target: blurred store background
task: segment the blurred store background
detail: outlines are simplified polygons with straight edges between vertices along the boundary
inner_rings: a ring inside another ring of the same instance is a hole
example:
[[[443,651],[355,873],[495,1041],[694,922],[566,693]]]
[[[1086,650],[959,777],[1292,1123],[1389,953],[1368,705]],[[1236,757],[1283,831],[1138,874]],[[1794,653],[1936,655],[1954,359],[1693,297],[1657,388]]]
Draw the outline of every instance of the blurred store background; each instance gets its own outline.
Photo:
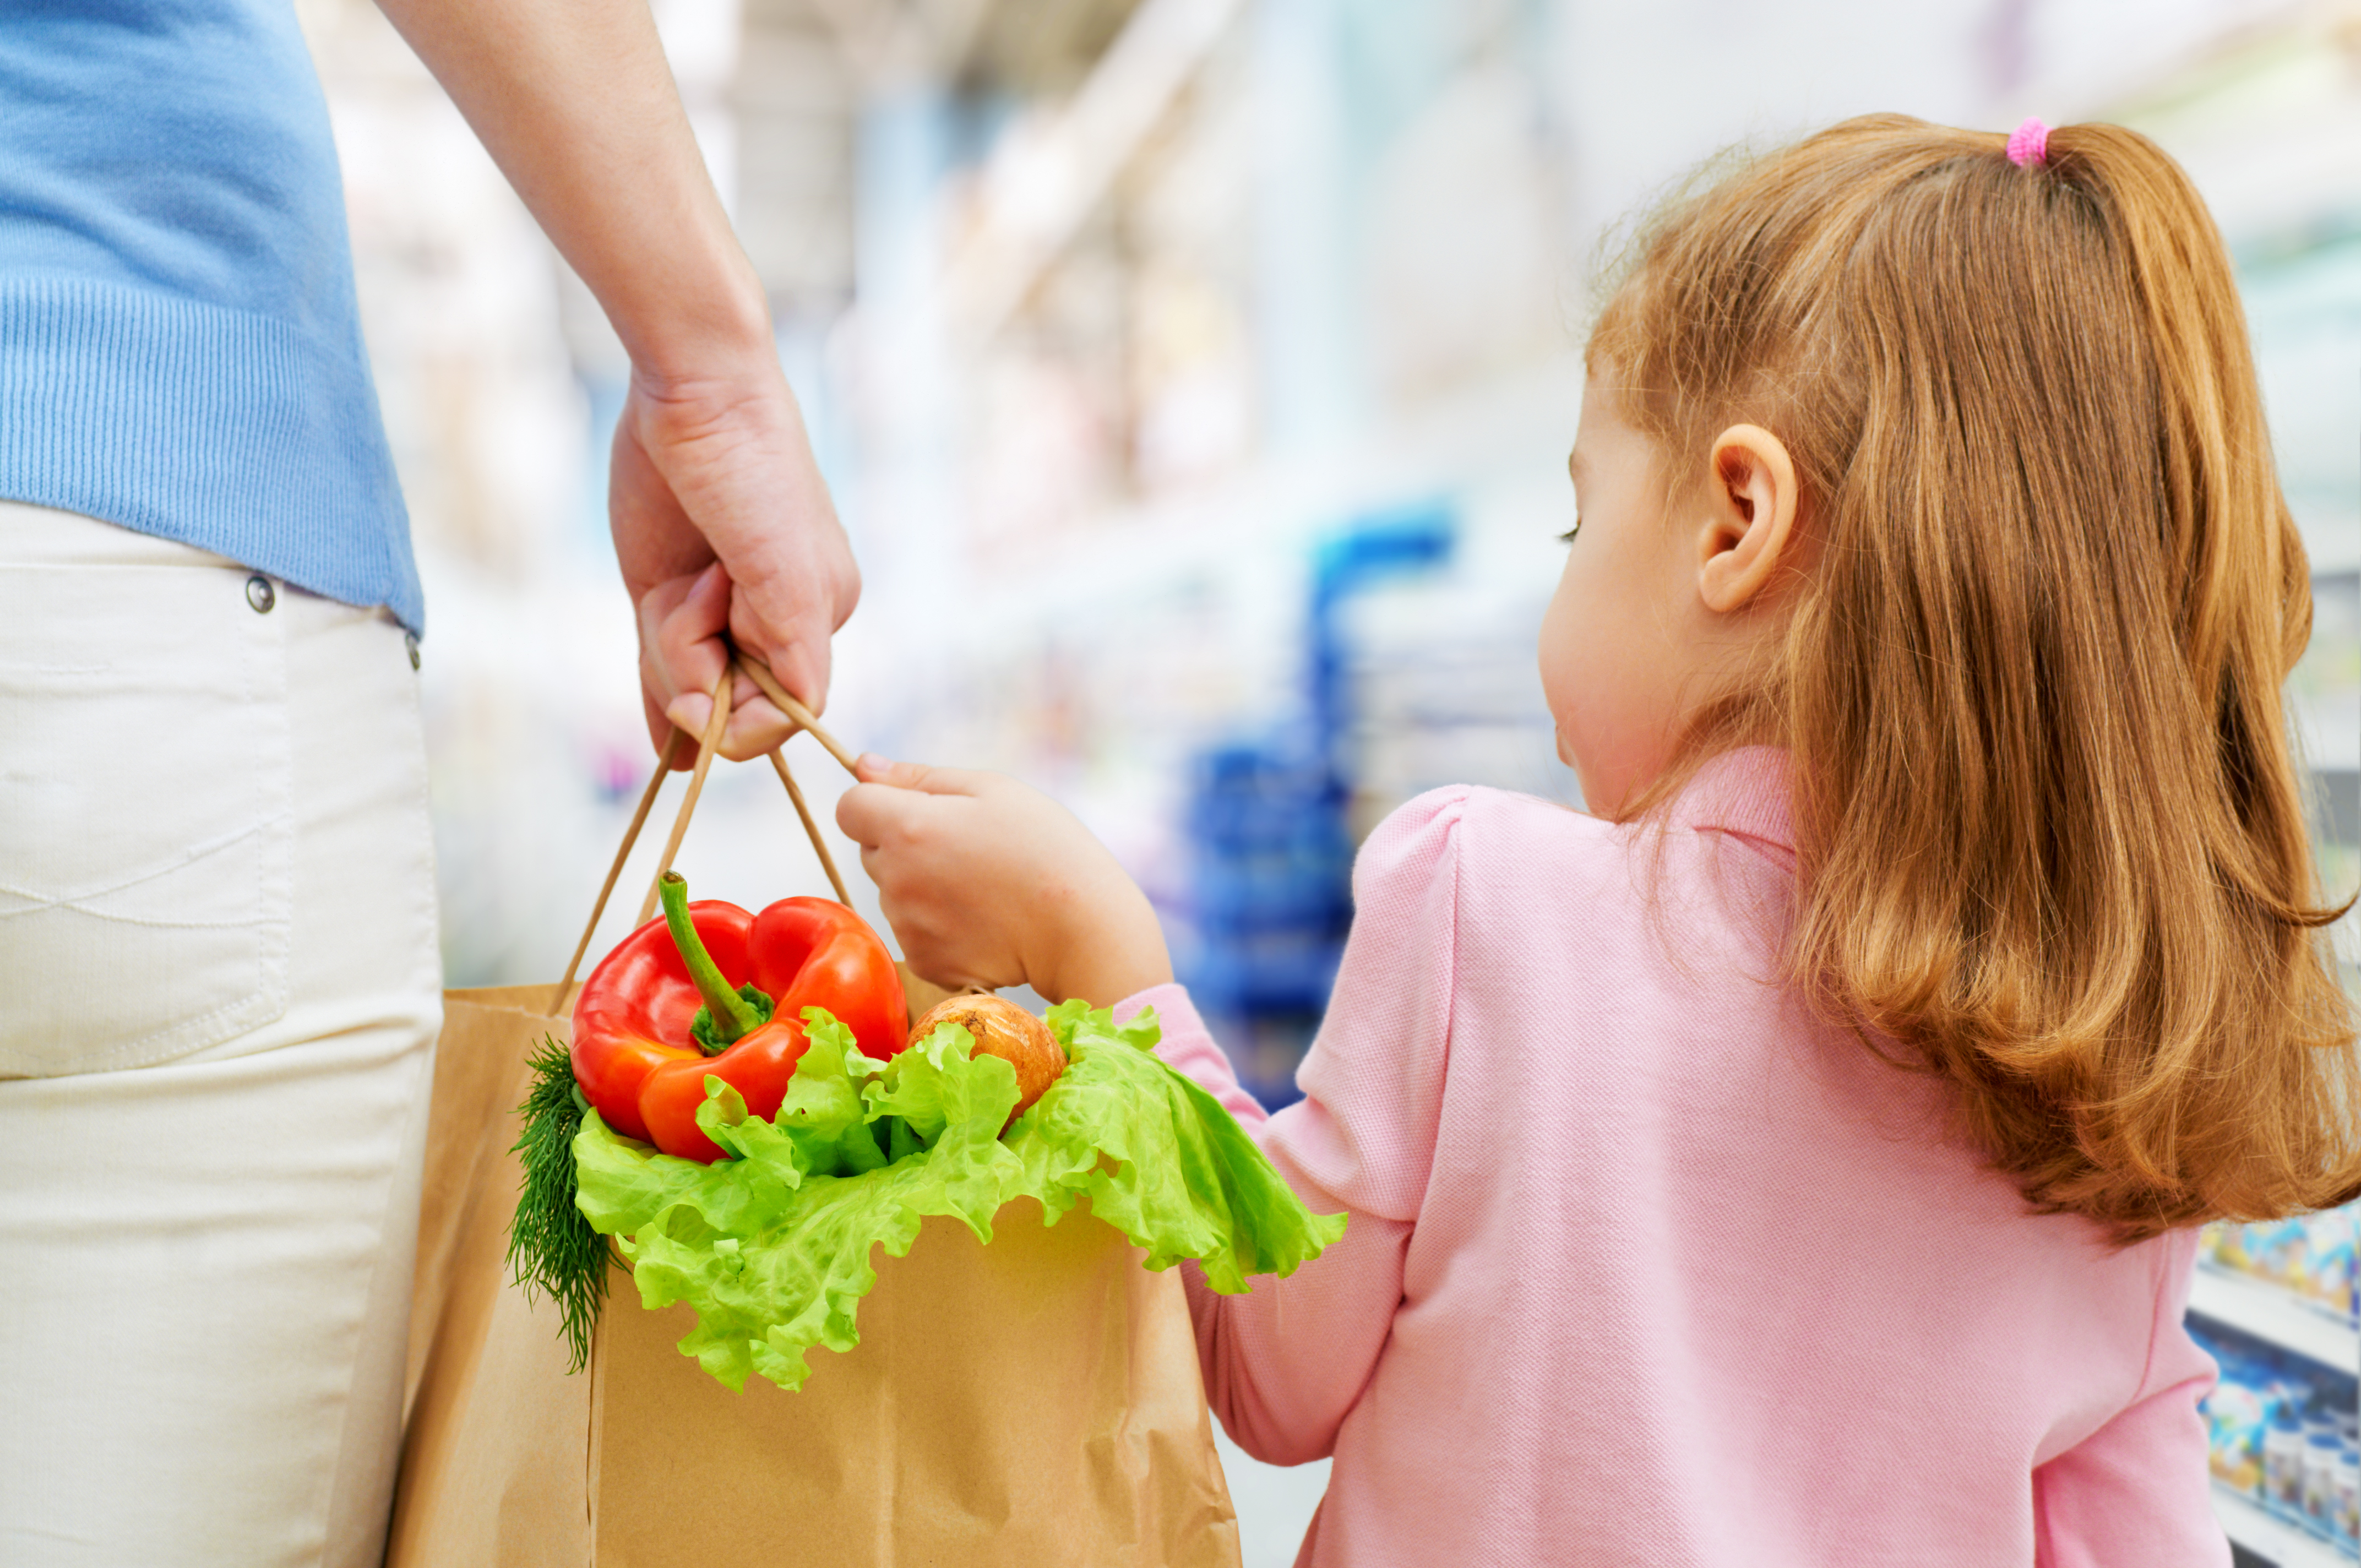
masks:
[[[658,0],[657,17],[709,163],[772,297],[780,349],[867,576],[862,608],[840,639],[830,725],[856,746],[1015,773],[1071,803],[1152,890],[1182,965],[1266,1099],[1283,1100],[1342,936],[1352,845],[1390,806],[1433,784],[1475,780],[1576,802],[1542,706],[1532,643],[1572,511],[1562,467],[1581,391],[1576,351],[1604,236],[1701,157],[1877,109],[1990,127],[2104,116],[2147,130],[2186,162],[2239,256],[2283,470],[2316,570],[2318,627],[2293,696],[2323,785],[2325,873],[2341,897],[2361,872],[2361,0]],[[560,970],[651,761],[603,511],[605,450],[626,369],[615,340],[441,93],[366,0],[297,0],[319,59],[345,165],[363,316],[430,593],[424,670],[452,983],[551,978]],[[2216,1238],[2217,1277],[2276,1291],[2329,1327],[2225,1355],[2251,1421],[2217,1420],[2218,1470],[2240,1540],[2286,1563],[2350,1552],[2354,1527],[2323,1462],[2322,1507],[2265,1485],[2264,1447],[2327,1434],[2359,1371],[2349,1218],[2300,1237]],[[825,886],[767,767],[719,770],[680,863],[699,893],[751,904]],[[1237,1466],[1257,1563],[1288,1563],[1319,1479]],[[788,750],[822,814],[843,781],[807,740]],[[2218,1304],[2212,1330],[2236,1341],[2244,1309]]]

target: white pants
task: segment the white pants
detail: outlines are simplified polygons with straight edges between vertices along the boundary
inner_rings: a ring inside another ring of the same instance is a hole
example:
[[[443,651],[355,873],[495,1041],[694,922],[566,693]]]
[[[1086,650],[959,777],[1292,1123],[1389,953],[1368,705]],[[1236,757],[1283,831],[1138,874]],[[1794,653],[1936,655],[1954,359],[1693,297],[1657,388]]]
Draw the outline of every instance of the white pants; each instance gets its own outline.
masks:
[[[197,550],[59,511],[0,501],[0,1563],[14,1568],[353,1568],[379,1561],[398,1440],[425,1102],[440,1005],[433,868],[416,679],[401,630],[387,618],[310,596]]]

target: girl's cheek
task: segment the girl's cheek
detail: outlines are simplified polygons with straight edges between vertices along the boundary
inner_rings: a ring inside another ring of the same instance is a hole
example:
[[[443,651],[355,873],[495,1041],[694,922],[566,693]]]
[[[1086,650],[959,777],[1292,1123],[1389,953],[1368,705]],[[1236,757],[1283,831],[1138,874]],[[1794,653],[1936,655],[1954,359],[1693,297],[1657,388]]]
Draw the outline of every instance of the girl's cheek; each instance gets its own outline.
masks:
[[[1557,754],[1577,775],[1587,809],[1609,813],[1646,771],[1650,742],[1659,728],[1662,670],[1653,667],[1671,654],[1649,637],[1649,617],[1635,613],[1629,590],[1618,597],[1611,584],[1595,583],[1570,569],[1543,617],[1539,652],[1543,688],[1555,729]]]
[[[1585,712],[1595,706],[1600,672],[1588,667],[1584,625],[1578,599],[1564,581],[1544,616],[1539,642],[1539,664],[1544,698],[1554,724],[1558,758],[1579,774],[1587,773],[1585,753],[1590,750],[1586,733],[1597,716]]]
[[[1580,674],[1581,655],[1581,630],[1574,567],[1570,561],[1545,612],[1539,632],[1538,663],[1545,701],[1563,735]]]

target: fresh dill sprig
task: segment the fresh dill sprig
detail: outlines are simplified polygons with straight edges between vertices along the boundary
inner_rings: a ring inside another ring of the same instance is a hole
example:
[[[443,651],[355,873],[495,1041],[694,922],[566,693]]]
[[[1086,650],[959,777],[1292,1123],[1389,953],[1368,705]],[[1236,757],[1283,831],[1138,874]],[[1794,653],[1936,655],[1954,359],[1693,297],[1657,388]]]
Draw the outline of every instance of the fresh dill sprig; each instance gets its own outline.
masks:
[[[518,1111],[525,1122],[512,1151],[522,1154],[525,1180],[511,1227],[507,1257],[515,1283],[531,1296],[544,1293],[561,1306],[572,1371],[580,1371],[588,1364],[591,1340],[606,1295],[609,1257],[608,1239],[594,1230],[576,1203],[577,1178],[573,1144],[588,1109],[576,1086],[567,1048],[548,1036],[532,1061],[533,1086]]]

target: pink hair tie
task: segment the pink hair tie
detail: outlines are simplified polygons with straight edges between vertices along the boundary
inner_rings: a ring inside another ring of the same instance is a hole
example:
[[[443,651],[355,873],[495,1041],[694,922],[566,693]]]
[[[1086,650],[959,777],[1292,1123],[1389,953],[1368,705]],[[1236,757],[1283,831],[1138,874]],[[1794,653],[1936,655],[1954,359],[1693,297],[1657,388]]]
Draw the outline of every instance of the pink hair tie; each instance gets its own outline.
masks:
[[[2006,144],[2006,155],[2012,162],[2021,168],[2046,162],[2048,129],[2038,117],[2028,117],[2010,136]]]

